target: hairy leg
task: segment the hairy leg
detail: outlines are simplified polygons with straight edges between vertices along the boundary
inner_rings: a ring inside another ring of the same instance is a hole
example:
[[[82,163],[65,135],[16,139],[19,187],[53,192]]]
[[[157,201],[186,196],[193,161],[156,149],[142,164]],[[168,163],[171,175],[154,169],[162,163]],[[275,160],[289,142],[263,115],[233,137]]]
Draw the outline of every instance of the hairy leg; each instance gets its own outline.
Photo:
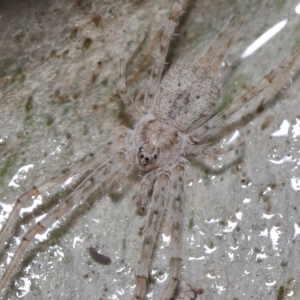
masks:
[[[276,97],[286,82],[292,77],[293,70],[297,69],[300,65],[300,42],[289,57],[285,59],[274,69],[261,79],[257,85],[252,88],[233,103],[207,121],[205,125],[201,126],[192,133],[191,140],[195,139],[199,141],[203,144],[211,144],[225,136],[234,130],[243,126],[250,122],[259,114],[266,110],[269,106],[273,104],[276,99]],[[247,114],[242,116],[240,119],[226,124],[225,120],[229,119],[231,116],[245,105],[252,99],[261,93],[263,92],[262,98],[258,105]]]
[[[101,161],[107,153],[113,152],[120,147],[123,147],[122,136],[118,136],[103,144],[93,153],[91,153],[82,159],[77,162],[70,168],[61,172],[61,173],[36,186],[33,187],[18,197],[11,213],[5,224],[3,226],[0,235],[0,254],[4,251],[7,241],[10,240],[14,233],[14,229],[17,222],[19,218],[20,211],[29,200],[42,194],[52,188],[61,184],[68,179],[86,170],[96,163]]]
[[[196,63],[202,65],[206,65],[211,66],[213,58],[217,56],[218,55],[214,52],[219,50],[221,48],[222,40],[225,35],[228,31],[229,29],[232,25],[234,18],[234,16],[233,15],[223,27],[219,33],[206,52],[201,57]]]
[[[128,162],[124,164],[121,169],[119,169],[117,173],[113,171],[113,173],[116,173],[113,177],[108,187],[108,190],[113,193],[117,193],[121,187],[122,183],[124,180],[124,179],[128,177],[133,170],[134,168],[133,164]]]
[[[235,30],[231,33],[224,46],[216,48],[218,49],[220,48],[219,52],[213,60],[211,64],[211,70],[212,76],[219,84],[218,80],[220,75],[220,68],[225,57],[228,51],[240,30],[244,22],[244,20],[242,20]]]
[[[148,88],[145,97],[145,105],[154,105],[154,98],[155,100],[158,92],[162,74],[171,39],[175,29],[177,25],[184,6],[185,0],[177,0],[174,4],[167,24],[162,36],[159,47],[158,54],[155,59],[150,78],[148,84]]]
[[[157,238],[157,234],[159,230],[164,212],[165,208],[165,202],[169,196],[169,175],[162,173],[157,176],[155,184],[148,216],[142,243],[142,247],[140,260],[139,260],[136,272],[136,284],[133,299],[138,300],[144,299],[146,291],[149,269],[154,246]]]
[[[23,256],[29,244],[37,233],[41,232],[47,229],[61,217],[66,214],[77,204],[81,201],[86,199],[99,188],[99,182],[106,183],[108,179],[115,176],[125,164],[121,158],[118,152],[101,163],[98,167],[94,168],[91,172],[69,195],[48,214],[40,221],[35,225],[31,227],[23,237],[11,261],[7,267],[0,281],[0,291],[3,291],[7,282],[11,277],[15,269],[19,267]]]
[[[152,186],[155,180],[156,172],[155,170],[154,172],[150,172],[144,176],[142,180],[140,185],[140,189],[139,193],[135,196],[134,201],[136,203],[137,207],[137,211],[142,214],[146,212],[148,203],[148,195],[152,188]]]
[[[123,58],[121,58],[119,62],[119,75],[118,90],[119,94],[125,105],[129,107],[130,106],[134,103],[133,102],[132,96],[127,93],[126,78],[125,72],[126,70],[125,59]]]
[[[170,246],[171,250],[171,268],[167,285],[162,294],[159,298],[161,300],[170,300],[174,295],[180,276],[182,261],[181,255],[182,235],[183,213],[183,207],[185,199],[184,188],[184,176],[185,170],[184,166],[178,165],[173,168],[171,175],[171,242]]]

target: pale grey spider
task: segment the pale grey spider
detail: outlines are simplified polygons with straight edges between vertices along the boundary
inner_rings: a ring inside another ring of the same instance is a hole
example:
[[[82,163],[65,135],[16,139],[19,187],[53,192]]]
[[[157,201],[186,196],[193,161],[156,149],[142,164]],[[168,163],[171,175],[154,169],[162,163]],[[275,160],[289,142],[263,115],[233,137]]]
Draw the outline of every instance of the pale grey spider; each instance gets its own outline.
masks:
[[[242,142],[220,149],[214,147],[221,139],[237,128],[246,124],[267,107],[272,98],[264,98],[255,110],[238,120],[226,123],[229,118],[255,96],[270,85],[274,85],[274,95],[278,92],[288,79],[300,50],[299,44],[290,56],[284,60],[272,71],[260,80],[258,84],[220,112],[216,111],[220,100],[220,68],[226,54],[237,34],[241,25],[232,31],[233,17],[228,21],[212,44],[201,58],[190,64],[182,63],[174,64],[162,79],[162,75],[171,39],[184,7],[184,0],[178,0],[174,4],[160,41],[143,103],[139,104],[127,92],[125,73],[125,59],[120,59],[120,77],[118,85],[119,95],[134,118],[138,120],[133,128],[121,128],[122,133],[115,136],[71,167],[60,174],[30,189],[19,197],[7,221],[2,229],[0,237],[2,252],[17,222],[20,210],[28,200],[46,192],[53,187],[60,185],[73,176],[84,173],[83,179],[63,201],[40,221],[25,233],[1,280],[0,288],[3,292],[8,282],[19,265],[28,245],[36,234],[45,230],[82,200],[87,198],[99,188],[99,184],[112,193],[117,192],[127,177],[137,170],[143,175],[140,185],[140,191],[135,198],[139,211],[148,211],[147,221],[145,227],[140,258],[136,272],[136,284],[132,299],[144,299],[153,251],[166,206],[170,205],[171,225],[171,267],[168,282],[159,299],[172,299],[179,281],[182,264],[181,251],[183,209],[185,198],[185,176],[189,163],[188,156],[213,156],[241,147]]]

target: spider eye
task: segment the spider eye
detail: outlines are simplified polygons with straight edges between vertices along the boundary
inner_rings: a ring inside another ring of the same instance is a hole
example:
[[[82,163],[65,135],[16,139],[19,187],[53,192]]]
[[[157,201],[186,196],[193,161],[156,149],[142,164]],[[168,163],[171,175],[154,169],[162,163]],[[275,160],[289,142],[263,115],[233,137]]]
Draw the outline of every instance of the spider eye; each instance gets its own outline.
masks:
[[[149,161],[149,157],[146,157],[145,160],[148,161]]]
[[[143,158],[144,158],[144,154],[141,154],[140,157]]]
[[[157,157],[156,153],[155,155],[154,153],[153,158],[156,159]]]

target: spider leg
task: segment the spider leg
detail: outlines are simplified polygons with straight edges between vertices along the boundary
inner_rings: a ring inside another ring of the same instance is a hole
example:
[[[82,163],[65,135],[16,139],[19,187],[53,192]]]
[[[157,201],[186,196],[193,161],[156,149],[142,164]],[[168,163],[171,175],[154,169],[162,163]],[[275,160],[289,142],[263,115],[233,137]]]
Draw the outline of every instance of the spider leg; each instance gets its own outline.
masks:
[[[219,174],[223,172],[229,168],[233,165],[237,164],[242,158],[244,154],[245,146],[245,142],[243,138],[239,136],[233,143],[228,143],[224,145],[215,147],[209,144],[203,144],[198,140],[194,141],[193,140],[194,144],[188,144],[185,146],[184,153],[187,155],[196,156],[194,163],[199,164],[201,169],[207,170],[211,173],[215,174]],[[222,157],[222,164],[215,165],[211,162],[211,158],[215,158],[218,156],[226,154],[231,152],[236,156],[226,157]]]
[[[145,103],[151,106],[155,104],[153,102],[156,97],[159,88],[161,77],[164,67],[165,62],[169,47],[172,35],[177,25],[184,6],[185,0],[177,0],[174,4],[167,24],[165,30],[164,28],[163,34],[161,39],[157,56],[156,56],[154,64],[152,69],[150,78],[148,83],[148,87],[147,91],[145,95]]]
[[[210,156],[221,155],[227,153],[231,151],[236,151],[245,146],[245,141],[241,139],[233,144],[228,144],[221,148],[215,148],[207,147],[209,148],[204,148],[202,153],[205,155]]]
[[[185,170],[184,166],[180,165],[176,165],[173,169],[171,173],[171,241],[170,245],[171,251],[171,267],[169,279],[167,285],[162,294],[159,298],[161,300],[169,300],[173,298],[180,277],[180,273],[182,265],[181,251],[182,237],[183,210],[184,200],[184,178]]]
[[[130,175],[131,171],[132,172],[134,168],[133,164],[128,162],[124,164],[121,169],[117,170],[117,172],[115,172],[113,171],[114,176],[111,181],[108,188],[110,192],[114,193],[118,191],[120,187],[121,182]],[[114,173],[118,173],[116,174]]]
[[[219,73],[220,66],[221,66],[225,56],[228,50],[231,46],[236,36],[239,32],[244,22],[244,20],[243,19],[234,31],[233,31],[226,42],[225,46],[221,47],[220,51],[216,58],[212,63],[211,68],[211,73],[213,78],[217,81],[218,81]]]
[[[216,38],[215,39],[210,46],[204,55],[202,55],[200,59],[197,62],[198,64],[203,65],[212,65],[212,58],[216,56],[217,55],[213,52],[216,51],[218,49],[220,49],[220,45],[222,40],[224,36],[228,30],[232,25],[234,18],[234,16],[232,16],[223,27]]]
[[[143,237],[141,255],[138,264],[136,272],[136,284],[133,299],[138,300],[144,299],[146,291],[149,269],[152,255],[157,236],[161,223],[164,212],[164,204],[169,194],[169,176],[164,173],[160,173],[157,177],[155,184],[151,202],[151,205],[147,220],[146,229]]]
[[[37,233],[41,232],[48,228],[62,216],[69,212],[72,208],[82,200],[86,199],[99,188],[99,185],[95,184],[95,182],[104,182],[108,180],[111,174],[111,170],[116,173],[118,170],[117,165],[118,167],[122,160],[118,157],[118,153],[110,157],[94,170],[66,197],[64,201],[59,204],[47,215],[40,221],[35,225],[31,227],[23,237],[16,251],[14,256],[5,271],[2,277],[0,284],[0,291],[3,291],[7,281],[11,278],[12,274],[16,268],[20,265],[21,259],[29,243],[30,243]],[[117,158],[114,160],[115,156]]]
[[[289,57],[283,60],[279,65],[260,80],[259,83],[244,94],[234,103],[233,103],[207,121],[206,126],[201,126],[196,130],[195,130],[191,139],[195,138],[204,144],[209,143],[213,143],[217,140],[219,140],[235,129],[243,126],[251,121],[259,114],[266,110],[269,106],[273,104],[276,99],[276,97],[288,79],[292,77],[292,70],[298,68],[300,64],[299,54],[300,56],[300,42]],[[258,105],[252,111],[245,115],[240,119],[232,122],[224,126],[224,120],[226,120],[246,104],[253,98],[264,91],[264,96]]]
[[[130,106],[133,104],[133,100],[131,96],[127,93],[126,78],[125,73],[126,67],[124,58],[121,58],[119,62],[119,74],[118,91],[120,96],[126,106]]]
[[[136,203],[137,207],[137,211],[140,213],[145,213],[146,211],[147,206],[148,202],[148,194],[151,189],[152,189],[152,185],[155,179],[156,174],[156,170],[155,172],[150,172],[144,176],[141,182],[140,189],[139,193],[135,196],[134,201]]]
[[[126,79],[126,62],[124,58],[120,58],[119,63],[119,77],[118,86],[117,84],[119,94],[122,100],[126,106],[131,107],[134,103],[132,96],[128,94],[127,90]],[[134,48],[130,51],[130,55],[129,56],[131,59],[135,57],[136,52],[144,40],[145,38],[145,34],[142,34],[139,38]]]
[[[107,152],[112,152],[116,148],[122,146],[122,140],[123,134],[103,144],[93,153],[91,153],[82,159],[75,163],[75,165],[68,169],[63,171],[59,174],[38,185],[33,187],[18,197],[11,213],[5,224],[4,224],[0,233],[0,253],[2,253],[8,240],[12,237],[13,233],[13,229],[17,222],[20,211],[27,202],[32,198],[42,194],[46,191],[60,184],[77,174],[79,174],[95,163],[95,162],[100,161]]]
[[[236,151],[245,146],[245,142],[242,138],[238,138],[238,140],[233,143],[227,144],[221,148],[222,147],[212,147],[209,145],[197,144],[190,144],[186,145],[185,149],[185,153],[188,155],[204,155],[214,157],[212,156],[221,155],[227,153],[231,151]]]
[[[3,291],[6,283],[11,277],[15,269],[19,266],[22,256],[26,249],[28,245],[37,233],[44,231],[48,227],[52,225],[60,216],[64,214],[68,211],[74,206],[76,201],[80,201],[85,193],[90,187],[92,183],[91,176],[88,176],[85,181],[80,184],[61,205],[57,206],[49,215],[44,218],[30,229],[23,237],[21,242],[18,247],[11,261],[7,267],[4,273],[0,283],[0,290]]]

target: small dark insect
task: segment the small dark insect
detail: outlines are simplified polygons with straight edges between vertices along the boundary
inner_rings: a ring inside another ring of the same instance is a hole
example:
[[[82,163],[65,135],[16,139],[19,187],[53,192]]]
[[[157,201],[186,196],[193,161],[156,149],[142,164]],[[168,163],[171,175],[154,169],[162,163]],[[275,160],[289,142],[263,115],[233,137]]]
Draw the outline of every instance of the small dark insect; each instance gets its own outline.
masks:
[[[111,263],[111,259],[109,257],[99,253],[97,251],[94,247],[91,247],[87,248],[92,259],[96,262],[103,265],[109,265]]]

